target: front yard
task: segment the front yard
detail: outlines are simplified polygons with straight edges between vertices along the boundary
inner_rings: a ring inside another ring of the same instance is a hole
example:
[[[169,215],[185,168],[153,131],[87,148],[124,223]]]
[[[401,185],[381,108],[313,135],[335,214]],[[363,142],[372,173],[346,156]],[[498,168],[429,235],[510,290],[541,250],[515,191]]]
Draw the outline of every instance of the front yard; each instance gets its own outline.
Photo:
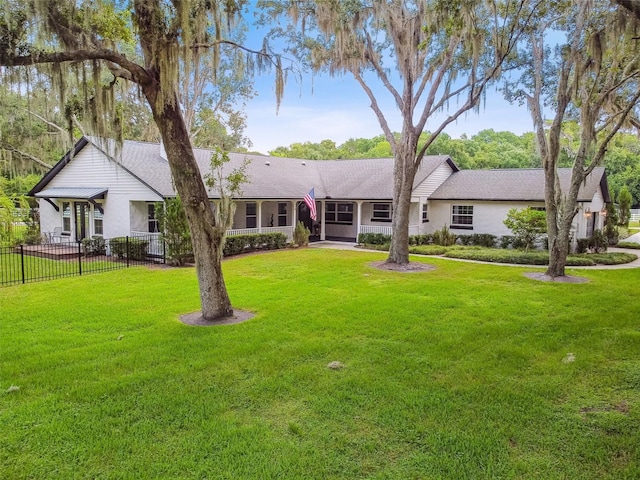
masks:
[[[256,313],[255,319],[234,326],[188,327],[177,321],[178,315],[199,309],[194,269],[138,268],[0,289],[0,478],[147,478],[310,479],[345,478],[545,478],[616,479],[640,477],[640,304],[637,299],[640,270],[567,270],[590,280],[587,284],[552,284],[526,279],[522,268],[454,262],[430,257],[415,260],[435,265],[434,271],[407,274],[375,270],[368,263],[385,258],[383,253],[298,249],[231,259],[223,263],[233,305]],[[327,369],[331,361],[343,362],[342,370]]]

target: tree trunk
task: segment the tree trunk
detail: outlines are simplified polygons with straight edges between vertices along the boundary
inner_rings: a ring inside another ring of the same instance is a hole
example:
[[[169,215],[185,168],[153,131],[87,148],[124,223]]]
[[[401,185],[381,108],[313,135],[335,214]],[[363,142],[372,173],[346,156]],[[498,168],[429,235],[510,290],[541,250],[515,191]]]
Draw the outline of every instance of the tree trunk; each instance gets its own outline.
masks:
[[[148,88],[145,92],[151,106],[154,118],[160,130],[176,190],[182,201],[188,222],[193,245],[203,318],[208,321],[234,315],[224,280],[221,266],[223,242],[223,235],[216,226],[214,213],[195,158],[183,117],[179,109],[176,95],[164,94],[164,100],[156,104],[157,92]]]
[[[398,145],[395,152],[394,169],[393,213],[392,218],[392,239],[387,262],[401,265],[409,263],[409,218],[413,185],[416,170],[414,161],[416,153],[417,137],[413,135],[403,133],[404,142]]]
[[[549,264],[545,274],[550,277],[553,278],[565,276],[565,269],[569,245],[569,229],[563,227],[558,230],[558,234],[553,238],[549,235]]]

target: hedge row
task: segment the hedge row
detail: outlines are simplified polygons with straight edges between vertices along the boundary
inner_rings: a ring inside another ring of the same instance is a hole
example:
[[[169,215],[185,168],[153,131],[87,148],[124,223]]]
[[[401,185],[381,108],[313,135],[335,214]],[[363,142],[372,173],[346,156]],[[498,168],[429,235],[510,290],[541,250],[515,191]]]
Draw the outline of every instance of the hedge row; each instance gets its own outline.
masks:
[[[286,236],[282,233],[267,233],[263,234],[237,235],[227,237],[225,243],[222,254],[226,257],[259,250],[272,250],[285,248],[287,243]]]
[[[471,234],[467,235],[456,235],[456,243],[465,246],[474,246],[492,248],[499,247],[505,249],[511,248],[516,249],[524,248],[524,244],[521,240],[514,236],[504,235],[499,237],[491,234]],[[387,235],[378,233],[367,233],[358,235],[358,243],[364,245],[388,245],[391,241],[391,235]],[[415,246],[441,244],[433,234],[425,234],[421,235],[412,235],[408,237],[408,242],[410,246]],[[546,237],[540,240],[541,248],[547,249],[546,241]]]
[[[112,255],[113,255],[119,258],[128,258],[134,260],[145,260],[147,256],[147,251],[149,243],[147,240],[137,238],[117,237],[109,240],[109,244]]]

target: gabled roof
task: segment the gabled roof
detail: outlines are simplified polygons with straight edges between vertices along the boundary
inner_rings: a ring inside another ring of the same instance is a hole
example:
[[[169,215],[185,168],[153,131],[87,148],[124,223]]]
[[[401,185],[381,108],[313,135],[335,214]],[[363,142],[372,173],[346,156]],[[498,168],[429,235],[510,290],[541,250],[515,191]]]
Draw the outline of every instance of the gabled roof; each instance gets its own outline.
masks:
[[[545,182],[543,169],[499,169],[497,170],[462,170],[451,176],[436,189],[429,199],[436,200],[470,200],[493,201],[530,201],[543,202],[545,198]],[[605,203],[610,201],[604,167],[596,167],[586,179],[579,191],[578,202],[588,202],[592,200],[598,188],[601,187]],[[562,190],[567,192],[570,184],[571,168],[560,168],[559,174]]]
[[[300,199],[313,187],[317,199],[354,199],[391,200],[393,195],[393,158],[350,160],[308,160],[235,153],[229,153],[230,161],[223,170],[228,171],[240,167],[245,160],[249,160],[247,171],[249,181],[242,185],[242,198],[257,199]],[[163,155],[159,144],[135,141],[124,141],[118,165],[161,196],[168,197],[176,196],[168,162]],[[62,170],[76,154],[90,142],[105,153],[99,142],[83,137],[74,148],[73,154],[67,154],[43,178],[28,195],[34,196],[46,187],[50,180]],[[425,180],[437,167],[446,162],[454,172],[459,170],[449,156],[425,156],[415,177],[414,188]],[[210,171],[211,150],[194,148],[194,154],[202,175]],[[209,191],[210,197],[215,198],[217,192]]]

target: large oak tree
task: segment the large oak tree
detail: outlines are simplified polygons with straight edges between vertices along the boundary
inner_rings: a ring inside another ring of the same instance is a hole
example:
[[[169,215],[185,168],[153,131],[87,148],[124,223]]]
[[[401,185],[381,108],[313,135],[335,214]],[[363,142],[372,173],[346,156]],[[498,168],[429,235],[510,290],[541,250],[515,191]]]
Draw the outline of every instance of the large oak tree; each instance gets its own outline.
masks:
[[[563,276],[575,217],[579,212],[578,193],[585,180],[595,167],[602,164],[609,145],[619,130],[630,125],[631,115],[640,100],[640,51],[633,40],[638,23],[627,12],[614,8],[608,1],[578,2],[567,0],[554,3],[553,7],[539,12],[536,25],[520,52],[523,63],[522,76],[507,84],[506,90],[509,98],[525,101],[531,113],[545,176],[545,200],[550,259],[546,274],[551,277]],[[572,161],[570,182],[566,185],[561,184],[558,168],[562,156],[568,156]],[[570,135],[576,121],[578,128],[577,134]],[[550,111],[550,120],[544,115]]]
[[[488,86],[499,75],[521,35],[535,6],[526,0],[355,0],[349,1],[323,0],[263,0],[273,18],[288,17],[289,26],[279,31],[291,41],[291,51],[306,59],[314,70],[326,72],[332,75],[350,74],[363,89],[394,154],[393,194],[392,241],[388,261],[400,264],[409,262],[408,246],[409,214],[414,177],[427,150],[445,128],[466,112],[478,107]],[[394,108],[386,110],[377,86],[382,86],[393,102]],[[401,116],[402,125],[399,135],[395,135],[390,124],[397,112]],[[428,139],[419,145],[420,136],[428,128]],[[437,116],[444,111],[444,117]]]
[[[190,74],[195,54],[204,49],[219,52],[222,44],[235,46],[236,61],[244,62],[248,72],[274,64],[278,67],[280,62],[262,51],[252,55],[234,42],[222,37],[223,25],[234,20],[240,12],[244,0],[132,0],[130,6],[104,0],[81,1],[61,0],[29,0],[25,2],[2,0],[0,4],[0,64],[3,74],[14,74],[23,66],[38,66],[49,71],[61,89],[68,81],[76,81],[82,87],[79,101],[67,107],[70,113],[82,111],[93,132],[103,136],[121,120],[113,102],[113,90],[122,82],[131,82],[138,86],[142,96],[148,103],[165,148],[176,190],[185,208],[193,243],[203,316],[207,321],[233,314],[221,269],[221,258],[225,226],[216,221],[193,151],[188,130],[179,103],[178,89],[180,74]],[[282,91],[283,73],[276,67],[277,93]]]

